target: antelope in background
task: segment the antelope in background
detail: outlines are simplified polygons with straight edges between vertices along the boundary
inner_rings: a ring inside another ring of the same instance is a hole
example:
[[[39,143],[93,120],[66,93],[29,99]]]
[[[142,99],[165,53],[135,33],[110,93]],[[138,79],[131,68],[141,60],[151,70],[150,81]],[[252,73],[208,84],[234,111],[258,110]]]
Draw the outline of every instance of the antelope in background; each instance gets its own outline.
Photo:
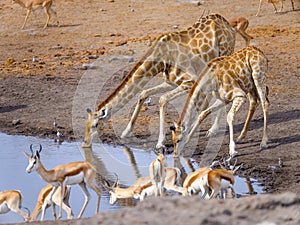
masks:
[[[17,190],[10,190],[8,191],[0,192],[0,214],[4,214],[10,212],[8,211],[12,211],[20,215],[24,218],[25,221],[28,221],[30,218],[30,213],[26,213],[21,210],[22,198],[21,192]],[[26,207],[25,209],[26,209],[29,211]]]
[[[66,164],[57,166],[51,170],[46,170],[41,161],[40,160],[40,154],[42,147],[40,144],[40,148],[34,155],[32,148],[32,144],[30,145],[31,155],[25,152],[25,154],[29,159],[29,163],[26,169],[27,173],[31,173],[32,171],[36,171],[40,175],[42,179],[54,186],[53,190],[51,193],[50,199],[53,200],[53,195],[59,186],[61,187],[61,194],[60,209],[58,219],[60,219],[62,215],[62,197],[65,196],[65,187],[68,185],[74,185],[78,184],[81,188],[84,193],[85,197],[85,201],[83,206],[78,216],[80,219],[90,199],[90,194],[87,188],[87,186],[93,189],[96,193],[98,198],[97,200],[96,213],[98,213],[100,204],[101,196],[101,189],[95,185],[95,180],[97,176],[97,172],[93,165],[88,162],[73,162]],[[53,201],[51,203],[53,206]]]
[[[35,221],[39,215],[42,210],[41,221],[45,220],[44,219],[46,209],[51,205],[53,200],[54,205],[60,205],[61,198],[60,193],[61,195],[61,187],[58,187],[54,194],[51,202],[51,191],[53,190],[54,186],[50,184],[48,184],[43,188],[42,188],[38,196],[37,202],[32,214],[30,221]],[[69,205],[69,199],[71,188],[70,186],[66,186],[64,191],[65,195],[64,195],[62,204],[62,208],[66,211],[68,220],[73,218],[73,214],[72,210]],[[56,219],[56,215],[55,208],[53,208],[52,213],[54,218]]]
[[[283,8],[283,1],[285,0],[267,0],[268,3],[272,3],[273,6],[276,14],[278,11],[277,12],[277,8],[275,4],[276,3],[279,1],[281,2],[280,12],[282,12]],[[258,10],[256,16],[259,16],[261,9],[262,1],[264,0],[260,0],[259,3]],[[293,12],[295,10],[294,8],[294,4],[293,0],[291,0],[292,8]]]
[[[248,19],[247,19],[243,17],[237,17],[239,18],[234,18],[230,20],[229,19],[229,24],[235,29],[237,33],[239,33],[246,42],[246,46],[249,46],[251,39],[253,39],[254,38],[247,33],[246,34],[246,30],[248,27],[249,23]]]
[[[27,22],[29,16],[31,12],[35,10],[36,8],[40,7],[44,8],[45,11],[47,15],[47,19],[45,25],[44,24],[44,29],[48,26],[51,16],[50,10],[53,14],[57,15],[56,14],[56,12],[51,8],[53,1],[54,0],[12,0],[12,3],[17,3],[21,6],[27,9],[26,17],[22,26],[21,29],[25,29],[24,28]],[[57,23],[59,23],[58,20]]]

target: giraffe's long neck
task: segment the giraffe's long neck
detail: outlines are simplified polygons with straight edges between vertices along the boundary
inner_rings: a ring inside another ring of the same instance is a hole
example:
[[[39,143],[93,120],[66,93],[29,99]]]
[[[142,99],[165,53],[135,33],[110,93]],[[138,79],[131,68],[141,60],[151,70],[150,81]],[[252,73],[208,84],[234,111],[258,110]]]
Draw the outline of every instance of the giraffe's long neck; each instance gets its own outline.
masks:
[[[190,128],[191,123],[195,118],[196,112],[199,107],[201,108],[207,99],[206,98],[209,93],[212,89],[212,78],[213,77],[209,76],[209,72],[210,68],[209,67],[205,67],[205,68],[200,74],[197,80],[194,84],[190,92],[180,117],[177,123],[179,126],[183,125],[188,128]]]
[[[101,103],[97,106],[96,111],[104,109],[108,110],[110,114],[114,113],[120,109],[128,102],[139,92],[141,91],[144,86],[148,83],[151,78],[160,72],[164,71],[165,64],[159,57],[159,51],[158,47],[155,47],[157,43],[154,43],[152,48],[150,48],[144,56],[131,70],[126,76],[118,87]]]

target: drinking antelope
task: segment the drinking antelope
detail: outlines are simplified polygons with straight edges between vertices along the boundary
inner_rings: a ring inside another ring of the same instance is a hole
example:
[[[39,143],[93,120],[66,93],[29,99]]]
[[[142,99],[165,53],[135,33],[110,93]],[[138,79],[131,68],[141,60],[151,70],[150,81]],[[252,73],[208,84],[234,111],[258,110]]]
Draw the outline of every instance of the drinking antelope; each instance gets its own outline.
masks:
[[[21,210],[22,198],[21,192],[17,190],[7,190],[9,191],[0,192],[0,214],[4,214],[9,212],[10,211],[17,213],[23,217],[25,221],[28,221],[30,219],[30,215],[26,213]]]
[[[104,185],[106,189],[108,189],[110,196],[110,204],[113,205],[118,199],[133,198],[136,193],[136,190],[143,187],[148,187],[152,185],[151,179],[148,175],[148,177],[142,177],[137,179],[130,187],[126,188],[122,188],[117,185],[118,183],[118,179],[111,187],[109,184],[106,180],[104,180],[105,184]]]
[[[105,188],[109,190],[110,197],[110,201],[109,201],[111,205],[115,203],[118,199],[133,198],[134,198],[142,200],[146,197],[144,196],[149,196],[154,194],[154,187],[151,180],[150,176],[146,176],[148,177],[143,177],[137,178],[137,179],[130,187],[126,188],[122,188],[118,186],[118,178],[117,180],[114,184],[110,186],[108,182],[105,179],[105,185],[104,183]],[[166,176],[164,184],[164,188],[167,190],[173,190],[181,193],[182,191],[181,187],[176,186],[176,183],[180,176],[181,171],[177,168],[166,168]]]
[[[39,194],[36,205],[32,213],[32,215],[30,221],[35,221],[42,210],[41,221],[45,220],[44,219],[46,209],[52,205],[52,201],[54,202],[53,206],[58,205],[60,205],[61,197],[61,187],[59,186],[53,195],[52,200],[51,202],[51,193],[54,187],[53,185],[49,184],[48,184],[43,188],[42,188]],[[73,214],[72,210],[69,205],[69,199],[71,188],[70,186],[66,186],[65,188],[63,200],[62,204],[62,208],[66,211],[68,220],[73,218]],[[56,219],[56,215],[55,208],[53,208],[52,212],[55,219]]]
[[[204,199],[210,190],[211,192],[208,197],[208,199],[210,199],[216,197],[219,192],[220,191],[221,191],[221,195],[225,200],[226,196],[227,189],[231,189],[233,194],[235,193],[234,190],[234,174],[242,165],[242,164],[236,167],[237,161],[236,159],[234,166],[229,165],[227,168],[223,167],[220,162],[220,164],[221,168],[219,169],[211,170],[200,179],[201,185],[202,185],[204,189],[204,193],[201,194]],[[226,162],[225,159],[224,162]]]
[[[53,190],[50,197],[52,206],[53,208],[53,196],[55,192],[60,185],[61,189],[61,194],[60,209],[58,219],[60,219],[62,215],[62,199],[65,194],[65,187],[68,185],[74,185],[78,184],[81,188],[84,193],[85,197],[85,201],[83,206],[78,216],[80,219],[90,199],[90,194],[86,186],[88,186],[93,189],[96,193],[98,197],[96,209],[96,213],[98,213],[100,204],[101,193],[101,189],[95,185],[95,179],[97,174],[96,169],[88,162],[73,162],[66,164],[57,166],[51,170],[46,170],[40,159],[40,154],[42,147],[40,144],[40,149],[34,154],[31,143],[30,147],[31,155],[25,152],[25,154],[29,159],[29,163],[26,169],[27,173],[31,173],[32,171],[36,171],[40,175],[42,179],[54,186]]]
[[[184,181],[183,186],[184,191],[183,192],[183,196],[187,196],[187,195],[191,196],[192,194],[196,194],[200,192],[201,191],[203,197],[203,195],[205,191],[205,189],[203,185],[202,186],[201,178],[212,170],[211,168],[207,167],[203,168],[200,168],[191,173],[186,177]]]
[[[183,188],[176,185],[181,175],[181,173],[179,169],[177,168],[166,168],[166,174],[164,182],[164,189],[171,191],[175,191],[180,193],[183,194]],[[151,185],[147,185],[137,188],[135,192],[136,193],[134,197],[140,199],[140,201],[144,200],[145,197],[148,196],[155,194],[155,186],[154,186],[151,181]]]
[[[17,3],[23,7],[27,9],[27,11],[25,19],[21,29],[25,29],[24,28],[27,22],[29,16],[32,11],[39,7],[43,7],[47,15],[47,19],[45,25],[44,24],[44,29],[47,27],[51,17],[50,11],[54,13],[56,16],[56,12],[52,9],[51,8],[53,1],[54,0],[12,0],[12,3]]]

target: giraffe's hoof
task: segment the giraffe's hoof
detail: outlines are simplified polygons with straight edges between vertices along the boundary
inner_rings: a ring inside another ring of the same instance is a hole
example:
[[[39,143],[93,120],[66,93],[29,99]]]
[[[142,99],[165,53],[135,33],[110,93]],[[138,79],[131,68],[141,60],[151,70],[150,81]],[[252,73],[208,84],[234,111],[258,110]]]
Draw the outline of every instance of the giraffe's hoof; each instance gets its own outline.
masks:
[[[127,131],[126,130],[124,131],[123,132],[120,137],[122,138],[120,139],[123,139],[130,138],[134,136],[132,133],[133,132]]]
[[[210,130],[209,129],[206,133],[205,137],[207,138],[216,137],[217,136],[217,132]]]
[[[177,158],[175,159],[179,158],[179,155],[178,154],[174,154],[173,157],[173,158]]]
[[[266,150],[268,148],[266,144],[261,143],[260,146],[260,150],[263,151],[261,150]]]
[[[239,152],[235,151],[231,153],[230,154],[230,155],[228,159],[225,161],[229,162],[236,156],[239,154],[237,153]]]
[[[83,142],[82,144],[82,148],[91,148],[92,146],[92,144],[91,143]]]
[[[235,142],[236,143],[240,144],[244,142],[244,137],[238,137]]]
[[[166,146],[162,144],[157,144],[156,146],[156,150],[165,150],[166,148]]]

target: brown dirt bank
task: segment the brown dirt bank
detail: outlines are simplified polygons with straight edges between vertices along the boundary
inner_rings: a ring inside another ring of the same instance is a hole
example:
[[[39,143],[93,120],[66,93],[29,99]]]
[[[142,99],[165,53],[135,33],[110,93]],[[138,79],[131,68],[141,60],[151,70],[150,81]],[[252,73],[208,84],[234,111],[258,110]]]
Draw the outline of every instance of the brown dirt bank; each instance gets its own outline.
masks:
[[[300,198],[292,193],[286,193],[282,194],[277,194],[246,197],[242,199],[238,200],[229,199],[225,201],[215,199],[208,202],[198,197],[191,197],[183,198],[177,197],[160,199],[156,198],[150,198],[139,204],[133,208],[125,208],[115,212],[107,212],[101,213],[95,217],[78,220],[74,220],[56,221],[55,224],[62,225],[75,225],[87,224],[94,225],[98,224],[105,225],[137,225],[148,224],[163,225],[167,224],[178,225],[187,224],[192,225],[196,224],[207,225],[247,225],[251,224],[270,225],[282,224],[289,225],[295,225],[300,223],[300,216],[299,212],[300,202]],[[53,221],[46,221],[41,224],[47,225],[53,224]],[[32,225],[38,225],[42,222],[31,222]]]

